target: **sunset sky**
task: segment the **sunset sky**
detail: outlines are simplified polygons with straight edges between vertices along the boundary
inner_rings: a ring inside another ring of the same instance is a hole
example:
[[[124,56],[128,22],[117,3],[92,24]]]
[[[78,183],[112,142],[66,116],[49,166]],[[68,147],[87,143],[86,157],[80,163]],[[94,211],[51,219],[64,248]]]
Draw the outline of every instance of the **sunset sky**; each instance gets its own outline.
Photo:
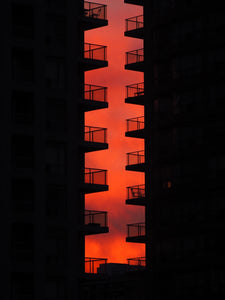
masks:
[[[105,27],[88,31],[85,34],[85,42],[108,46],[108,57],[109,67],[97,70],[86,72],[85,77],[85,83],[90,84],[94,84],[108,87],[108,98],[109,108],[85,113],[85,124],[91,126],[104,127],[108,128],[108,137],[109,149],[86,154],[86,167],[108,169],[108,177],[109,191],[86,195],[85,200],[86,209],[108,211],[109,233],[105,234],[100,234],[86,237],[86,251],[85,256],[91,257],[108,258],[108,262],[115,262],[126,263],[128,258],[141,256],[145,256],[144,244],[126,243],[125,239],[127,232],[126,224],[140,222],[144,222],[144,208],[140,206],[125,205],[126,195],[126,187],[129,186],[144,183],[144,173],[125,171],[126,159],[126,153],[144,149],[144,141],[140,139],[125,137],[126,123],[126,119],[144,115],[144,110],[142,106],[125,104],[125,86],[131,84],[143,82],[143,74],[138,72],[130,71],[124,69],[126,51],[142,48],[144,41],[131,38],[124,37],[125,23],[126,18],[143,14],[143,8],[134,5],[124,4],[124,0],[115,0],[111,1],[103,0],[95,1],[103,4],[107,4],[107,9],[109,25]]]

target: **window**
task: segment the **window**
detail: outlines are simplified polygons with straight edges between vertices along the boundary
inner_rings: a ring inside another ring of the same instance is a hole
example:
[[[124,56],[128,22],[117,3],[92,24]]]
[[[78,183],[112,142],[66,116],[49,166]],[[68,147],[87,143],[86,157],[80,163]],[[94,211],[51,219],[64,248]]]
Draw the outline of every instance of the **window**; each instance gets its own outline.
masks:
[[[48,279],[46,283],[45,295],[46,299],[50,300],[61,299],[65,299],[66,297],[66,289],[65,280],[62,278],[50,278],[52,279]]]
[[[27,223],[13,223],[12,225],[11,238],[11,254],[12,260],[16,262],[19,261],[32,261],[34,258],[34,228],[33,224]]]
[[[13,91],[12,96],[12,117],[13,121],[17,124],[32,124],[33,122],[34,113],[33,102],[33,97],[32,93],[23,92],[19,91]]]
[[[13,80],[15,80],[19,82],[32,82],[34,78],[34,59],[32,50],[25,49],[21,48],[13,48],[12,51],[12,76]]]
[[[225,88],[224,83],[221,83],[210,87],[208,98],[208,108],[210,112],[212,108],[222,108],[224,111],[224,106],[225,92]]]
[[[66,216],[67,202],[66,191],[66,187],[62,185],[48,185],[47,188],[47,193],[46,198],[47,196],[46,203],[46,213],[48,217],[57,217],[62,218]]]
[[[66,122],[67,118],[66,117],[66,103],[61,99],[47,99],[46,104],[46,125],[47,129],[60,131],[64,131],[66,128]]]
[[[201,102],[202,104],[202,97],[201,90],[195,90],[191,91],[185,91],[187,92],[173,94],[172,107],[173,105],[173,112],[174,114],[185,113],[191,113],[196,112],[196,111],[201,109],[202,107]]]
[[[33,273],[25,272],[27,273],[20,272],[16,273],[15,271],[11,276],[11,296],[10,300],[21,300],[26,299],[33,300],[35,299],[34,294],[34,277]]]
[[[46,147],[46,169],[48,174],[53,175],[65,175],[66,171],[66,153],[65,144],[61,143],[53,142],[49,142]]]
[[[14,135],[12,138],[12,158],[14,167],[19,168],[32,168],[34,164],[34,157],[33,138],[32,136],[20,135]]]
[[[22,178],[17,178],[12,180],[12,207],[14,211],[18,213],[19,212],[23,213],[28,212],[32,212],[34,208],[34,184],[32,179]]]
[[[189,78],[191,79],[193,75],[195,75],[201,72],[202,61],[202,57],[199,55],[194,55],[192,56],[186,56],[180,57],[173,59],[173,77],[174,79],[183,78]]]
[[[34,13],[33,8],[31,5],[15,3],[12,3],[12,25],[13,35],[17,37],[28,38],[32,37],[34,33]]]
[[[46,73],[45,77],[46,81],[46,87],[49,88],[56,89],[54,88],[61,89],[65,88],[65,62],[63,59],[59,58],[48,57],[46,63]]]
[[[64,47],[65,46],[66,34],[66,26],[65,17],[61,16],[51,15],[47,15],[46,24],[46,42],[48,45],[55,46],[60,46]]]

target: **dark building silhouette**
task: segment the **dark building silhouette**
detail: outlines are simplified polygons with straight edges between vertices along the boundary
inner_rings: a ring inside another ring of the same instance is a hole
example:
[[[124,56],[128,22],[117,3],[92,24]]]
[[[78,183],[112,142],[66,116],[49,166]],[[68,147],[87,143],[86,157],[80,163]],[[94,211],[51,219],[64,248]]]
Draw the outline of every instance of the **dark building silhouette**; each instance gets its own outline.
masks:
[[[0,298],[6,300],[36,300],[83,299],[79,292],[79,281],[85,272],[85,262],[89,260],[84,258],[84,235],[108,232],[107,212],[85,210],[84,194],[108,190],[107,171],[85,167],[85,152],[107,149],[107,129],[93,126],[85,126],[84,118],[85,112],[108,107],[106,87],[90,85],[84,81],[84,72],[107,66],[107,50],[105,46],[84,43],[84,31],[108,25],[106,5],[79,0],[9,0],[0,3],[1,32],[1,108],[0,112],[1,144],[0,152],[1,166],[0,170],[1,176],[0,196],[1,200],[0,218],[1,226],[1,294]]]
[[[145,132],[146,212],[146,253],[147,269],[149,273],[148,282],[151,282],[151,294],[154,299],[164,299],[169,295],[177,299],[192,299],[204,297],[208,295],[215,297],[225,294],[225,268],[223,235],[225,227],[225,191],[224,187],[225,171],[225,150],[223,141],[225,126],[224,84],[225,68],[225,46],[224,42],[225,22],[225,12],[221,1],[208,2],[199,0],[193,1],[146,1],[144,3],[144,23],[145,99]]]

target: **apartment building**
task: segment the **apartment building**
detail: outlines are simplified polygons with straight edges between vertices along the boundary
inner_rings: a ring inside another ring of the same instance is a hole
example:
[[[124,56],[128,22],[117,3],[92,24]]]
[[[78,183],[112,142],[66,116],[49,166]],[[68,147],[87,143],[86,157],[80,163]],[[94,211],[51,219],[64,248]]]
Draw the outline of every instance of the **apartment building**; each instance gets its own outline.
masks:
[[[0,3],[2,45],[1,50],[1,115],[0,120],[1,150],[1,182],[0,193],[2,201],[0,212],[1,231],[1,299],[20,300],[82,299],[79,290],[79,282],[85,271],[84,243],[85,235],[108,232],[107,213],[103,212],[86,210],[84,197],[86,193],[93,193],[108,190],[107,170],[100,170],[85,166],[85,153],[107,149],[107,129],[97,127],[97,123],[85,126],[85,112],[108,107],[106,87],[90,85],[84,81],[84,72],[107,66],[107,50],[105,46],[84,43],[84,31],[98,28],[107,25],[107,6],[86,1],[58,0],[8,0]]]
[[[145,120],[146,210],[146,251],[147,269],[153,280],[151,288],[153,299],[163,299],[169,295],[178,299],[193,299],[204,297],[208,295],[216,297],[225,293],[224,286],[225,273],[224,248],[222,235],[225,227],[225,192],[224,188],[225,164],[225,149],[223,145],[223,139],[225,127],[224,116],[225,108],[224,104],[225,48],[224,40],[225,24],[225,12],[221,1],[207,2],[199,0],[195,1],[144,1],[145,38]]]

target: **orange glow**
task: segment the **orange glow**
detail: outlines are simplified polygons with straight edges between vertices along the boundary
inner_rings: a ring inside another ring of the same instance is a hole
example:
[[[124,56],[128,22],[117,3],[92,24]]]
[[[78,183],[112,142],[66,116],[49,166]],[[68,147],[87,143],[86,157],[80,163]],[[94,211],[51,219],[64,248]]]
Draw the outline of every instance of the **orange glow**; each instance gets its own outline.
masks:
[[[124,37],[125,23],[125,19],[134,16],[144,13],[141,7],[124,4],[124,0],[115,0],[111,1],[101,0],[98,2],[108,5],[108,14],[109,26],[85,32],[85,42],[108,46],[108,57],[109,67],[102,69],[86,72],[85,77],[85,83],[107,86],[109,90],[108,96],[109,108],[87,113],[85,115],[85,125],[104,127],[108,128],[108,136],[109,150],[99,151],[86,154],[86,167],[108,169],[108,177],[109,191],[93,194],[86,195],[85,200],[86,209],[101,210],[108,211],[109,225],[110,232],[106,234],[95,235],[86,237],[86,251],[85,256],[91,257],[108,258],[108,262],[115,262],[126,263],[127,258],[145,256],[144,244],[126,243],[126,224],[140,222],[144,221],[144,207],[126,205],[126,187],[144,183],[144,174],[135,172],[125,171],[126,159],[126,153],[144,149],[144,140],[125,137],[126,123],[126,119],[144,115],[144,110],[142,106],[125,104],[125,86],[130,84],[143,82],[143,74],[138,72],[124,70],[125,58],[125,52],[131,50],[141,48],[144,43],[140,40]]]

